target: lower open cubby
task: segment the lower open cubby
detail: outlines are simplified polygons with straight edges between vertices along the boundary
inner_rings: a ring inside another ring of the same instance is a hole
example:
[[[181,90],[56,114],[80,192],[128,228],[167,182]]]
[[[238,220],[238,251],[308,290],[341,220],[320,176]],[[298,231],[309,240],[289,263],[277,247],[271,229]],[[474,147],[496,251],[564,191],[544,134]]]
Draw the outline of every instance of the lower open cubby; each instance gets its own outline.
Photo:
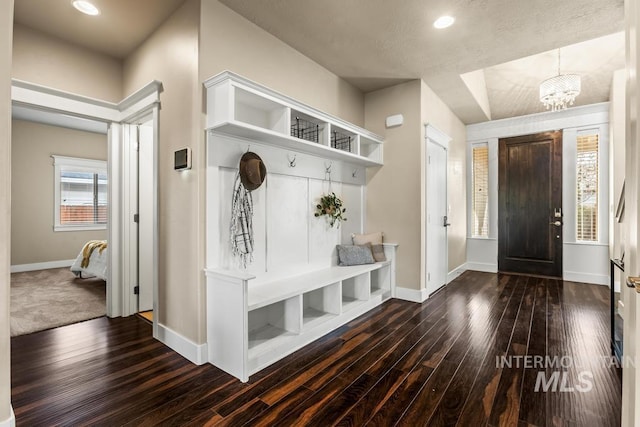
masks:
[[[371,272],[370,281],[370,287],[371,297],[376,296],[380,296],[385,299],[391,296],[391,265],[387,265]]]
[[[340,314],[340,283],[338,282],[303,294],[303,330],[308,330],[333,318]]]
[[[370,294],[369,290],[370,282],[370,272],[369,272],[342,280],[342,310],[347,311],[361,304],[369,299]]]
[[[270,350],[275,346],[291,337],[298,335],[301,331],[300,311],[299,296],[291,298],[268,305],[248,312],[248,348],[249,356],[251,357]]]

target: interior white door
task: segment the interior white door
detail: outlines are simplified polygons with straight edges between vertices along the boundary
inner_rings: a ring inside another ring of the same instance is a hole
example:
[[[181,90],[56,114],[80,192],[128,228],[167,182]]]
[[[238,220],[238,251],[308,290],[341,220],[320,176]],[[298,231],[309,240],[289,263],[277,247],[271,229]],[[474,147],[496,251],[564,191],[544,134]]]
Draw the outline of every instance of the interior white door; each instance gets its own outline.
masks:
[[[426,230],[426,255],[427,259],[426,266],[426,288],[429,295],[436,291],[446,283],[448,263],[447,246],[447,149],[427,136],[426,179],[427,177],[426,194],[427,205],[426,214],[427,225]]]
[[[138,297],[138,311],[148,311],[153,310],[153,280],[154,276],[153,243],[154,230],[153,225],[153,158],[153,121],[148,121],[138,126],[139,131],[138,158],[138,281],[139,290]]]

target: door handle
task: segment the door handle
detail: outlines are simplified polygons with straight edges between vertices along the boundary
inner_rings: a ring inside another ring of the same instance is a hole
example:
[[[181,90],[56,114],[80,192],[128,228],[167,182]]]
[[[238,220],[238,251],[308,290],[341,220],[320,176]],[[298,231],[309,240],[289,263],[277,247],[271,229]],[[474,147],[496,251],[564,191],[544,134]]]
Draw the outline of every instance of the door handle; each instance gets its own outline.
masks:
[[[561,226],[564,224],[562,222],[558,220],[559,221],[556,221],[550,222],[550,225]]]
[[[443,226],[446,227],[450,226],[451,224],[447,222],[448,218],[446,215],[443,218]]]

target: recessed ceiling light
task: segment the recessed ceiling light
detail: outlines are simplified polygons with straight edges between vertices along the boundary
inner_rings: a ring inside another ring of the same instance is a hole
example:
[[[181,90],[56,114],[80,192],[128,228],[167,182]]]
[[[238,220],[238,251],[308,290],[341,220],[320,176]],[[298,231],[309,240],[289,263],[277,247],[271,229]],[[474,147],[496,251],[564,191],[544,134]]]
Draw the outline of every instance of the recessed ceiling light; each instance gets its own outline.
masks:
[[[73,2],[72,0],[72,5],[79,11],[85,14],[95,16],[95,15],[99,15],[100,13],[99,9],[94,5],[88,1],[84,0],[74,0]]]
[[[442,29],[446,28],[450,26],[454,23],[455,19],[454,17],[448,16],[441,16],[433,23],[434,27],[438,29]]]

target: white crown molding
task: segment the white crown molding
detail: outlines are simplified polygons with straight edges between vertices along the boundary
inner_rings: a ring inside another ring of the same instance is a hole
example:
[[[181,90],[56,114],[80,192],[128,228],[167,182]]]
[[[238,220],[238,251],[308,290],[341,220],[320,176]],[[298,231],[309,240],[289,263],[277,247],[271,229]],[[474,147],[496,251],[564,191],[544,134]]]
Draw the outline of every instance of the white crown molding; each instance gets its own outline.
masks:
[[[35,121],[56,125],[65,126],[70,117],[107,123],[126,121],[141,114],[160,102],[160,94],[163,89],[161,82],[155,80],[150,82],[128,97],[118,103],[114,103],[80,95],[12,78],[12,105],[32,109],[31,118]],[[48,114],[48,118],[38,119],[38,112]],[[76,121],[73,127],[83,129],[83,123]],[[55,116],[51,117],[51,113],[59,113],[59,121],[56,120]]]

